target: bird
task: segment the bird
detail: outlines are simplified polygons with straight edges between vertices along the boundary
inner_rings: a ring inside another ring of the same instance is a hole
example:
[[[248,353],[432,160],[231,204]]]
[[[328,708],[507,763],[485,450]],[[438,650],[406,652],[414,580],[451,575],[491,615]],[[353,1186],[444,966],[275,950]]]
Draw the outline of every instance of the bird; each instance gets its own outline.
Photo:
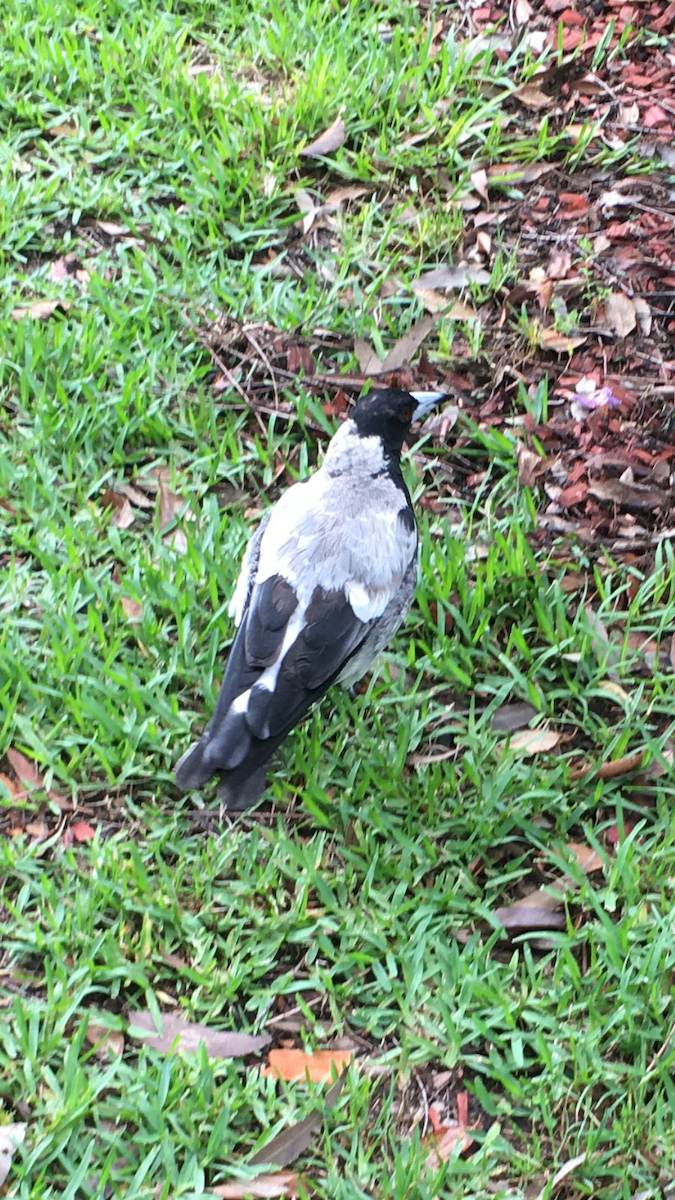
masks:
[[[320,467],[305,479],[292,485],[265,514],[247,546],[228,612],[237,627],[213,716],[201,736],[177,762],[174,778],[180,789],[200,790],[214,775],[219,775],[218,797],[226,809],[241,811],[256,803],[264,791],[272,757],[283,740],[335,681],[348,689],[366,673],[400,626],[413,601],[417,583],[417,523],[401,467],[401,453],[412,424],[448,396],[440,392],[414,392],[390,387],[374,389],[360,398],[331,439]]]

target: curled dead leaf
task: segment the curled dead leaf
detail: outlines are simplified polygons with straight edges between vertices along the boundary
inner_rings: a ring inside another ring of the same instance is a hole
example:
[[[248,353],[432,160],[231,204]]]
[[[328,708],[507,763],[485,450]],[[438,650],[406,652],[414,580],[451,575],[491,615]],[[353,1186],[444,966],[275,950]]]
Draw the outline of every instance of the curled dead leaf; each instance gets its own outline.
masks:
[[[345,122],[339,115],[326,130],[310,143],[297,151],[300,157],[322,157],[328,155],[338,149],[344,142],[346,138],[346,129]]]

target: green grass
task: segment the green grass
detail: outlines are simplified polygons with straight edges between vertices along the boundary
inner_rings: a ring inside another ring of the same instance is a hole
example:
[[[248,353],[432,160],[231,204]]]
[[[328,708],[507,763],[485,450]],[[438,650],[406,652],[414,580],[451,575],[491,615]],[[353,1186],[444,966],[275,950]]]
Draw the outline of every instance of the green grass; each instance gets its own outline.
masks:
[[[477,164],[581,159],[560,128],[502,121],[513,88],[532,77],[534,59],[522,44],[506,61],[468,53],[458,32],[433,60],[414,5],[234,3],[72,5],[10,1],[2,15],[0,373],[0,495],[16,512],[0,507],[0,753],[12,745],[37,760],[49,786],[78,801],[97,830],[94,841],[71,849],[16,833],[10,799],[1,799],[2,955],[0,962],[0,1121],[27,1121],[26,1149],[16,1155],[8,1194],[19,1197],[198,1197],[236,1173],[274,1132],[320,1103],[312,1086],[278,1085],[239,1063],[162,1056],[127,1039],[123,1055],[106,1062],[84,1038],[92,1016],[122,1030],[129,1009],[178,1006],[185,1016],[220,1028],[259,1031],[286,1007],[301,1021],[300,1041],[319,1048],[350,1031],[371,1046],[300,1166],[322,1197],[525,1197],[573,1155],[588,1153],[570,1195],[617,1198],[667,1185],[675,1172],[672,890],[675,866],[672,775],[573,780],[570,762],[610,760],[643,748],[661,763],[675,714],[672,674],[647,666],[625,638],[632,630],[667,642],[675,626],[675,576],[669,542],[626,599],[627,568],[575,551],[582,592],[563,590],[563,557],[531,549],[540,496],[519,488],[514,437],[470,427],[462,455],[488,474],[471,499],[422,518],[419,602],[362,696],[332,695],[287,742],[271,776],[264,818],[196,824],[193,803],[172,788],[172,766],[214,703],[230,628],[226,611],[248,529],[247,506],[265,502],[315,462],[329,426],[318,400],[299,388],[280,388],[298,416],[260,430],[232,391],[214,395],[212,361],[192,329],[218,313],[308,334],[319,326],[387,348],[423,311],[408,284],[461,248],[466,218],[449,200],[466,193]],[[604,871],[577,879],[565,928],[544,952],[490,931],[493,909],[562,872],[570,839],[598,846]],[[443,1068],[459,1072],[483,1121],[474,1154],[429,1175],[415,1122],[422,1081]],[[131,528],[118,531],[100,500],[105,490],[163,465],[188,508],[185,556],[165,544],[154,510],[139,511]],[[331,187],[359,180],[372,189],[300,258],[291,236],[298,186],[324,198]],[[553,756],[519,757],[491,727],[496,708],[522,700],[572,738]],[[349,138],[327,165],[300,161],[295,153],[343,110]],[[88,287],[50,277],[51,262],[72,252],[90,273]],[[12,319],[12,309],[48,297],[71,305],[47,321]],[[456,757],[414,768],[407,758],[440,738],[455,738]],[[476,304],[516,280],[514,255],[503,252]],[[618,644],[610,662],[584,612],[584,589]],[[406,468],[418,498],[452,453],[429,445],[425,479]],[[597,148],[598,164],[636,169],[630,153]],[[433,357],[445,362],[456,326],[442,320]],[[332,371],[355,369],[350,349],[333,351]],[[120,599],[140,601],[143,615],[130,623]],[[626,836],[612,850],[604,835],[617,823]],[[104,232],[98,221],[128,226],[127,238]],[[380,294],[386,275],[402,281],[395,295]],[[57,828],[55,804],[44,797],[43,816]],[[456,193],[438,185],[442,168]],[[397,219],[412,205],[414,224]]]

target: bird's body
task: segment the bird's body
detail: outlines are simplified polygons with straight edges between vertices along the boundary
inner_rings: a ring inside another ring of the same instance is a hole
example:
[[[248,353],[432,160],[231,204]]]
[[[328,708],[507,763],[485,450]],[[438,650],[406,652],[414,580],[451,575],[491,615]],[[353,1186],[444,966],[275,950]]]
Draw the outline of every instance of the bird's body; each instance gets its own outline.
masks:
[[[365,673],[398,628],[413,600],[417,577],[417,526],[400,467],[400,452],[415,409],[415,396],[388,388],[361,400],[330,442],[322,466],[306,480],[292,486],[262,520],[246,551],[229,611],[238,627],[213,717],[201,738],[176,765],[176,782],[183,788],[200,788],[213,774],[220,774],[219,794],[229,808],[242,809],[255,802],[264,788],[267,770],[274,751],[311,705],[335,680],[348,687]]]

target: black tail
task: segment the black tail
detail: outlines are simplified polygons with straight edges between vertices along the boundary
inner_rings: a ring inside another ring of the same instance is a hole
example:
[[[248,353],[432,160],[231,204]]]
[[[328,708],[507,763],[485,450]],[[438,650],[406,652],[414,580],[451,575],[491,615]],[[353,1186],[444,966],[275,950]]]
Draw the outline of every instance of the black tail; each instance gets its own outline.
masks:
[[[229,771],[223,769],[209,760],[208,749],[210,740],[206,734],[187,751],[175,768],[175,780],[178,786],[187,790],[199,790],[216,774],[220,780],[218,796],[228,810],[241,811],[255,804],[265,790],[267,773],[272,757],[284,736],[262,740],[254,738],[243,761]]]

